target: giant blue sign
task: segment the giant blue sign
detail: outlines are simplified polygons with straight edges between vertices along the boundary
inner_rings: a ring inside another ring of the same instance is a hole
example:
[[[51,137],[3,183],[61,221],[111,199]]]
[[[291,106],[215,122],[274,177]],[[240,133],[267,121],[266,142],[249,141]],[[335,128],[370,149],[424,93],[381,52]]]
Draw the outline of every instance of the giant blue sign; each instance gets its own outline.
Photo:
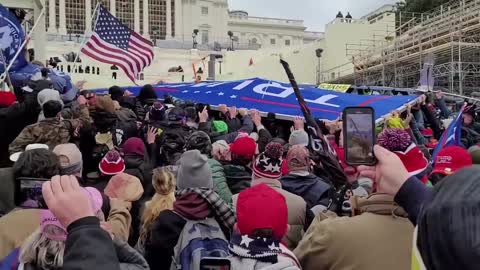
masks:
[[[199,103],[207,103],[213,105],[225,104],[228,106],[244,107],[249,109],[254,108],[262,112],[274,112],[281,115],[290,116],[295,116],[302,115],[300,108],[290,84],[256,78],[245,80],[221,82],[204,82],[196,84],[190,83],[164,84],[154,85],[154,88],[160,98],[165,94],[169,94],[176,98],[184,100],[190,100]],[[341,93],[315,88],[300,88],[305,99],[312,113],[315,118],[334,120],[338,118],[345,107],[350,106],[370,106],[374,108],[377,119],[386,114],[417,98],[416,96],[371,96]],[[139,95],[140,87],[125,87],[135,95]],[[100,93],[107,91],[107,89],[97,89],[96,91]]]

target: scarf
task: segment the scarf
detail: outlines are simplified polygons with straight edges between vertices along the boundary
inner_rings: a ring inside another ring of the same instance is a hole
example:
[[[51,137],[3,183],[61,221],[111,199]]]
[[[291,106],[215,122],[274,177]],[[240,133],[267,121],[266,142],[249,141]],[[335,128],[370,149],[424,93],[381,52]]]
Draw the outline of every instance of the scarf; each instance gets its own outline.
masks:
[[[280,245],[280,241],[272,238],[249,237],[248,235],[242,235],[235,231],[232,235],[229,246],[229,249],[231,253],[242,258],[248,258],[257,260],[263,262],[270,263],[274,264],[278,262],[278,254],[282,253]]]
[[[207,218],[211,212],[209,204],[202,197],[196,193],[188,193],[180,196],[176,200],[173,205],[173,210],[180,215],[186,219],[191,220],[201,220]]]
[[[211,189],[205,188],[185,188],[187,189],[178,190],[175,196],[180,197],[185,194],[190,193],[195,193],[201,196],[208,204],[213,213],[223,225],[223,226],[227,228],[231,231],[233,228],[236,221],[235,215],[233,211],[219,196],[216,192]]]

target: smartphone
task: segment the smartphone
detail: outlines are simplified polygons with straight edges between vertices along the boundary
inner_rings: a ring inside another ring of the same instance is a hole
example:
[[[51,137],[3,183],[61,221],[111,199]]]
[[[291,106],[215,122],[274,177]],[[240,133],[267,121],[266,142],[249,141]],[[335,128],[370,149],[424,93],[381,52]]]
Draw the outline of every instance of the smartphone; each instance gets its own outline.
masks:
[[[374,155],[373,148],[375,144],[375,130],[374,109],[370,107],[346,107],[343,112],[343,128],[345,159],[346,163],[351,166],[366,165],[371,166],[376,164],[376,159]]]
[[[25,177],[21,177],[16,179],[16,189],[14,198],[16,206],[19,206],[25,208],[37,208],[46,209],[48,208],[43,198],[42,191],[42,186],[45,181],[51,181],[48,179],[31,178]]]
[[[229,259],[227,258],[213,257],[209,257],[205,258],[202,258],[200,262],[200,270],[230,270],[231,268],[231,264]]]

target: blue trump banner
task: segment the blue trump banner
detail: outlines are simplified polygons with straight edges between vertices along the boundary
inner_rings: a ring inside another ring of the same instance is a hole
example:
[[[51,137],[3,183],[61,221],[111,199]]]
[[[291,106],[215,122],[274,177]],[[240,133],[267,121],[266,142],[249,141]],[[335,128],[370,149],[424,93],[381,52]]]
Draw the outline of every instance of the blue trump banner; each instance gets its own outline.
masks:
[[[24,53],[20,53],[16,59],[14,60],[14,58],[18,50],[20,50],[22,45],[25,39],[25,34],[17,18],[6,8],[0,4],[0,53],[3,54],[3,57],[0,56],[0,73],[3,73],[5,71],[5,67],[12,62],[10,61],[15,61],[9,71],[15,71],[20,69],[27,64]]]
[[[436,161],[436,157],[440,151],[444,148],[448,146],[459,146],[463,147],[461,142],[461,138],[463,123],[463,113],[466,107],[462,108],[462,109],[444,132],[441,137],[432,155],[432,162]]]
[[[191,83],[165,84],[154,85],[154,89],[159,97],[168,94],[176,98],[184,100],[189,100],[199,103],[205,103],[213,105],[225,104],[229,106],[243,107],[249,109],[254,108],[262,112],[272,112],[286,116],[296,116],[303,115],[300,106],[296,99],[295,93],[290,84],[282,83],[258,78],[246,79],[248,80],[217,82],[204,82],[196,84]],[[301,93],[313,116],[318,119],[323,119],[334,120],[339,118],[344,108],[348,106],[370,106],[375,109],[376,119],[380,118],[385,115],[407,103],[417,98],[416,96],[365,96],[353,94],[348,94],[313,88],[300,88]],[[140,87],[125,87],[135,95],[139,95]],[[108,92],[108,89],[95,89],[99,93]]]

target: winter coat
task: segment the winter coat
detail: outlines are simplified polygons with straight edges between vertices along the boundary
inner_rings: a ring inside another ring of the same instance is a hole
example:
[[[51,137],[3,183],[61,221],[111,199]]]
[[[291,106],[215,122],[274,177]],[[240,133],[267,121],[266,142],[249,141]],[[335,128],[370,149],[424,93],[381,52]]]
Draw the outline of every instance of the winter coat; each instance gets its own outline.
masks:
[[[232,198],[232,193],[229,188],[227,182],[223,166],[217,160],[213,159],[208,159],[208,163],[212,173],[212,175],[214,186],[214,190],[227,204],[231,204]]]
[[[282,251],[282,254],[278,255],[278,262],[274,264],[269,263],[261,262],[257,260],[249,258],[245,258],[234,256],[229,257],[231,264],[231,269],[234,270],[295,270],[301,270],[300,264],[296,258],[292,251],[288,250],[289,249],[282,244],[281,243],[280,247]]]
[[[303,175],[291,173],[286,175],[281,178],[282,188],[283,189],[301,197],[306,201],[308,208],[311,208],[318,205],[328,206],[330,200],[329,195],[332,190],[332,188],[329,184],[325,183],[322,179],[313,174],[309,173],[307,175]]]
[[[136,116],[134,112],[129,109],[123,107],[115,111],[116,116],[117,114],[118,122],[118,127],[123,130],[124,134],[124,140],[126,140],[129,138],[138,136],[138,131],[137,127]]]
[[[18,210],[14,210],[6,215],[0,218],[0,258],[3,258],[9,254],[14,249],[21,246],[24,241],[37,229],[39,228],[40,224],[39,220],[40,214],[40,210],[36,209],[20,209]]]
[[[149,234],[145,242],[145,253],[144,255],[151,269],[170,269],[171,264],[174,253],[174,248],[186,223],[185,219],[174,212],[170,210],[163,210],[153,223]]]
[[[283,239],[283,242],[287,244],[288,248],[292,250],[297,246],[298,242],[302,239],[304,228],[307,227],[307,206],[305,201],[300,197],[287,191],[282,189],[282,184],[277,180],[263,178],[258,180],[252,181],[252,186],[263,183],[266,184],[284,196],[286,200],[288,211],[288,224],[290,225],[290,229]],[[233,205],[235,210],[238,197],[238,193],[232,197]]]
[[[113,243],[114,248],[120,268],[120,270],[148,270],[150,269],[146,261],[135,249],[131,247],[126,243],[118,240],[114,240]],[[18,268],[18,270],[22,269],[27,270],[44,270],[31,263],[25,264],[20,263]]]
[[[0,216],[6,214],[15,208],[14,196],[15,190],[15,180],[14,173],[12,168],[0,168]]]
[[[118,258],[116,249],[108,233],[100,227],[99,219],[95,217],[86,217],[75,221],[69,225],[67,239],[65,249],[63,269],[67,270],[71,269],[82,270],[100,269],[105,270],[113,270],[128,269],[121,266]],[[136,257],[131,261],[140,262],[140,258]],[[149,269],[144,267],[139,268],[130,268],[133,269]],[[127,257],[131,253],[126,253],[123,257]]]
[[[393,196],[381,194],[374,194],[366,199],[353,197],[352,204],[354,217],[345,217],[327,218],[322,221],[321,216],[317,216],[294,252],[305,270],[316,269],[326,270],[330,269],[381,270],[387,269],[392,270],[397,270],[411,269],[411,259],[413,228],[404,210],[393,202]]]
[[[36,143],[47,144],[51,150],[57,145],[66,143],[70,141],[71,136],[76,129],[84,125],[90,125],[90,119],[88,109],[85,105],[81,105],[81,114],[80,118],[76,119],[61,120],[56,117],[43,120],[25,127],[22,131],[10,145],[9,150],[10,154],[23,151],[28,144]]]
[[[226,164],[228,165],[224,165],[224,170],[228,186],[232,194],[237,194],[246,189],[250,187],[252,178],[252,174],[251,170],[245,167],[231,164]]]
[[[113,241],[117,257],[120,264],[120,270],[148,270],[150,269],[147,262],[142,255],[138,252],[132,247],[128,245],[128,243],[120,241]]]
[[[40,113],[40,108],[38,104],[36,94],[26,94],[23,102],[15,103],[7,108],[0,108],[0,167],[5,167],[10,166],[8,147],[26,126],[37,122],[39,111]]]
[[[14,141],[10,144],[9,149],[10,154],[24,151],[24,150],[27,145],[35,143],[47,144],[51,150],[56,146],[60,144],[64,144],[69,142],[72,134],[76,127],[69,121],[63,121],[55,117],[56,118],[48,118],[37,123],[28,126],[24,128]]]

